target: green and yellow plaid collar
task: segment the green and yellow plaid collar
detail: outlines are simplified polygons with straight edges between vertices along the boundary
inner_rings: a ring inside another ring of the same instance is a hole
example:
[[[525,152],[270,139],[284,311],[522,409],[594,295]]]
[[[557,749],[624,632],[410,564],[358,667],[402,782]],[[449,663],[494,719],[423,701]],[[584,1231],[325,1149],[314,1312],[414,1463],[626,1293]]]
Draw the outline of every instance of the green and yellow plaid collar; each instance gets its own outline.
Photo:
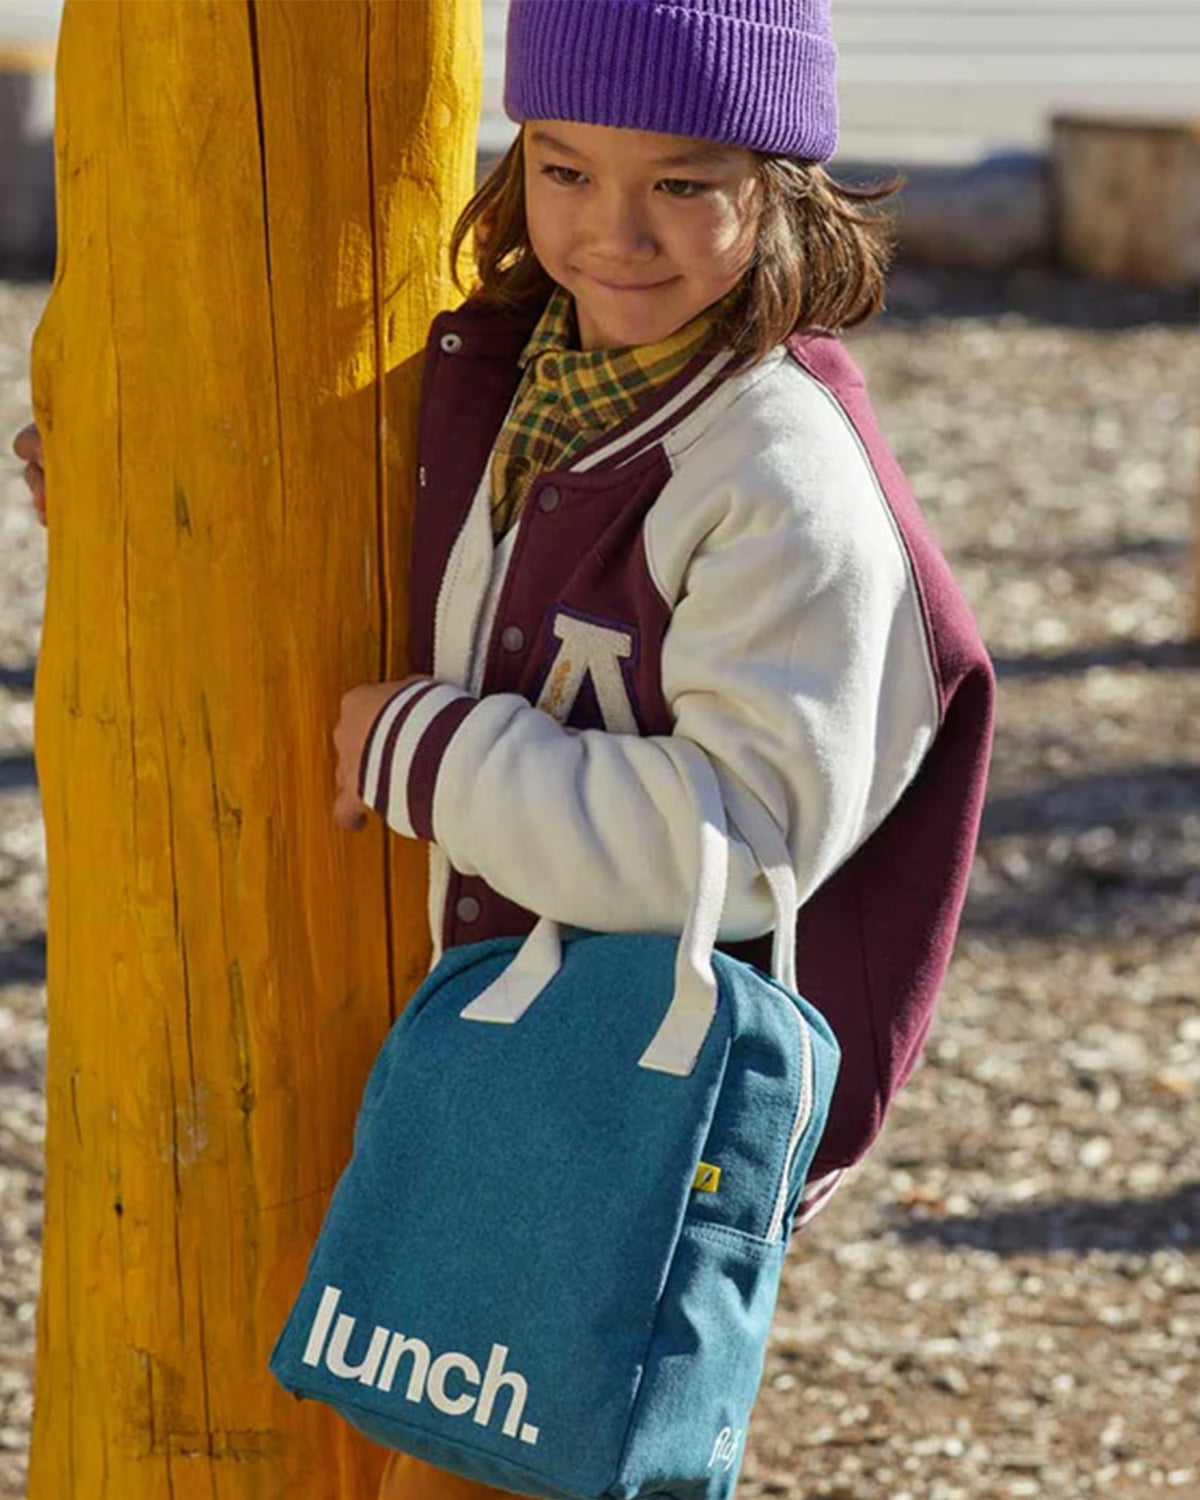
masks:
[[[706,309],[668,337],[653,344],[589,351],[573,347],[577,339],[573,299],[561,286],[556,287],[519,360],[529,381],[558,395],[559,416],[574,420],[582,427],[602,432],[623,420],[636,408],[642,398],[675,376],[711,338],[723,301]]]

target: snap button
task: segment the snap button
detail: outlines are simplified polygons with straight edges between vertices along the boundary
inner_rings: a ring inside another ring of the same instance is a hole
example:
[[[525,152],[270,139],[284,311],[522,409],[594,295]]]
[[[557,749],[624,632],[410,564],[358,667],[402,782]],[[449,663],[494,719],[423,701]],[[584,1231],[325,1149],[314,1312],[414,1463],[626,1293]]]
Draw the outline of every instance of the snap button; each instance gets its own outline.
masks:
[[[439,343],[441,350],[448,354],[455,354],[461,350],[463,341],[460,335],[453,333],[447,333],[441,336]]]
[[[511,652],[521,651],[525,643],[524,631],[518,626],[512,625],[505,628],[501,636],[501,643],[504,649]]]
[[[557,362],[553,356],[547,356],[542,359],[540,369],[542,376],[547,379],[554,380],[558,378],[559,372],[559,367]]]
[[[460,898],[456,904],[456,916],[465,923],[473,923],[479,916],[481,910],[479,900],[469,895]]]
[[[539,493],[537,501],[540,510],[548,513],[557,509],[561,499],[560,492],[557,487],[550,485],[542,489]]]

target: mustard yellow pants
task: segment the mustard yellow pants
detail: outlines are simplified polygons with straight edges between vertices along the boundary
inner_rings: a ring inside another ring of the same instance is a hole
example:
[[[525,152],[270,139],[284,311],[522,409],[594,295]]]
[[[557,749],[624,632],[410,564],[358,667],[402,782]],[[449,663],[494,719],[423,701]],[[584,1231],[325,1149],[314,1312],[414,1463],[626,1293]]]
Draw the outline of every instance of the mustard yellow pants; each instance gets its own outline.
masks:
[[[405,1454],[392,1453],[382,1478],[378,1500],[525,1500],[505,1491],[454,1475]]]

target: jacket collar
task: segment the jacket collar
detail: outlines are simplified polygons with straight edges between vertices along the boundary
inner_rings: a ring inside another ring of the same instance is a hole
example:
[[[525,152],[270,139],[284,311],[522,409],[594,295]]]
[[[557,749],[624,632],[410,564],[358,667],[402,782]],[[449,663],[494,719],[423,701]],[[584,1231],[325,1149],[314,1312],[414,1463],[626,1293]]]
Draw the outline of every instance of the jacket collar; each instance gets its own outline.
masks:
[[[668,431],[703,402],[726,377],[722,372],[733,356],[729,350],[708,344],[697,351],[684,366],[643,403],[574,456],[566,467],[572,471],[617,468],[661,441]],[[480,305],[469,300],[454,310],[438,314],[430,329],[430,349],[449,352],[448,337],[453,337],[455,359],[480,360],[505,369],[505,379],[514,390],[520,375],[520,359],[545,309],[517,312]]]

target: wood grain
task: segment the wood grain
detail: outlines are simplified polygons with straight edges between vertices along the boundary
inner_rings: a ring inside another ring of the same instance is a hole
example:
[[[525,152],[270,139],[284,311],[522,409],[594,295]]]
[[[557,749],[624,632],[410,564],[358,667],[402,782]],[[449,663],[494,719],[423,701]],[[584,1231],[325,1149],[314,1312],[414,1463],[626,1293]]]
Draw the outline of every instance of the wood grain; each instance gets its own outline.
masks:
[[[36,696],[36,749],[49,867],[46,1215],[31,1500],[238,1500],[373,1495],[384,1455],[312,1403],[295,1403],[266,1368],[348,1145],[362,1084],[381,1039],[428,964],[423,847],[389,839],[377,819],[355,836],[334,826],[332,730],[344,689],[406,672],[403,614],[412,489],[415,361],[432,314],[451,300],[442,247],[472,183],[480,65],[479,21],[470,0],[66,1],[57,66],[59,266],[34,348],[34,401],[57,505]]]

